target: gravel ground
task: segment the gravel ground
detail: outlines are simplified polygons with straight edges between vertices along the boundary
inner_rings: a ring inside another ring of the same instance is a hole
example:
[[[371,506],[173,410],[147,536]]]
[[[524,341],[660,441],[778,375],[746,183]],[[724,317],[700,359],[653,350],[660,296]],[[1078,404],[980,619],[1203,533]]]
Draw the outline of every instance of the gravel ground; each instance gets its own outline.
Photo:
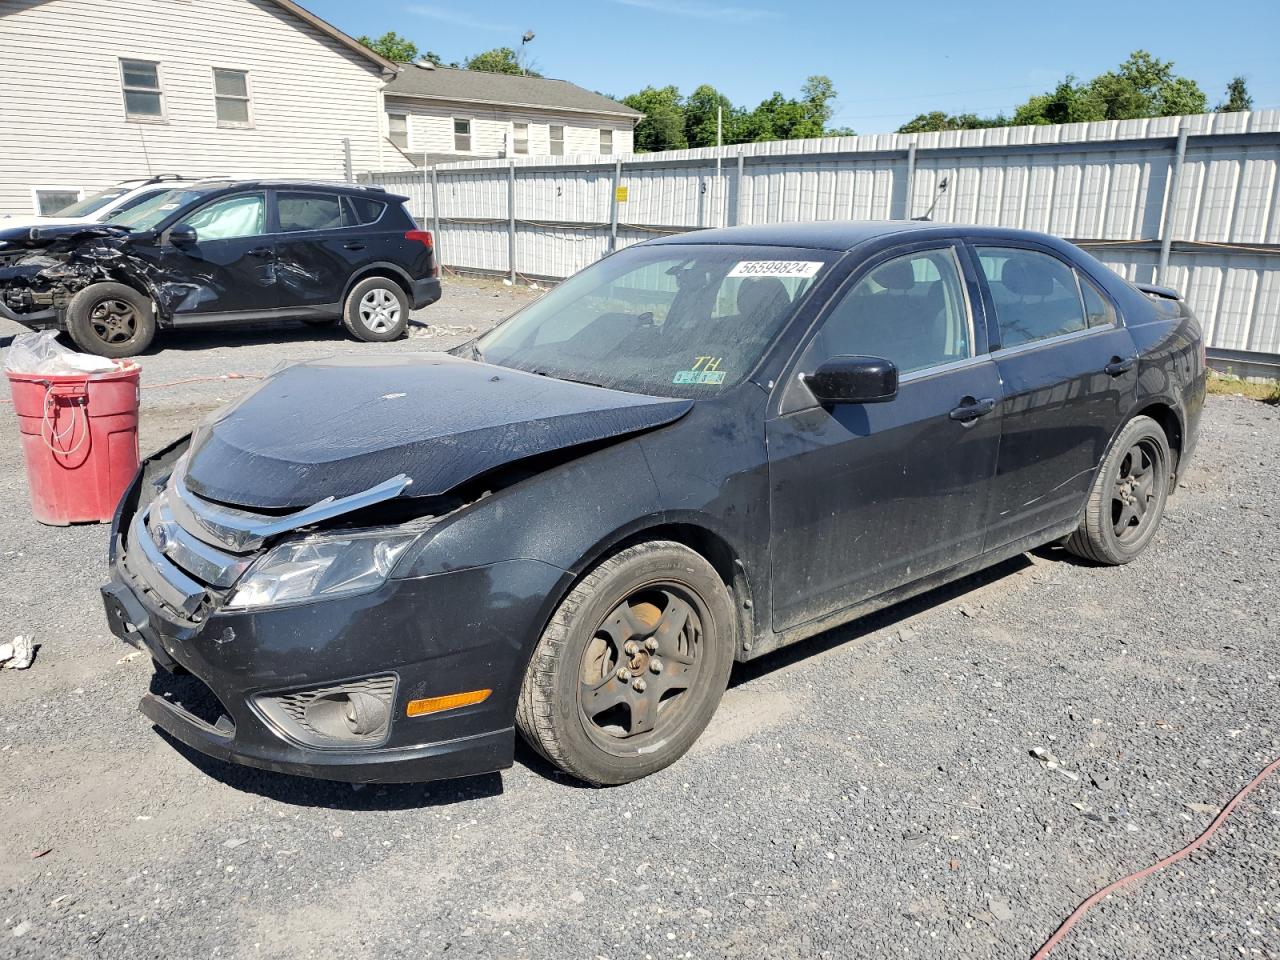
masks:
[[[512,771],[464,781],[362,790],[215,764],[158,736],[134,710],[152,669],[108,634],[95,591],[104,571],[104,527],[43,528],[30,519],[11,412],[0,405],[0,513],[0,639],[32,632],[42,647],[32,670],[0,673],[0,957],[330,957],[343,950],[374,957],[1028,957],[1083,896],[1191,841],[1229,797],[1280,753],[1277,583],[1280,564],[1280,411],[1247,400],[1210,399],[1199,454],[1152,547],[1130,567],[1098,570],[1046,549],[738,669],[719,713],[687,759],[645,781],[609,790],[580,789],[523,748]],[[1203,851],[1095,908],[1054,954],[1055,958],[1280,957],[1280,776],[1249,797]],[[491,283],[454,281],[410,342],[358,345],[329,330],[222,331],[169,337],[144,362],[144,383],[270,369],[279,361],[341,353],[386,353],[451,345],[509,312],[532,294]],[[144,391],[142,447],[158,448],[250,384],[232,379]],[[1046,769],[1029,752],[1050,750],[1062,769]]]

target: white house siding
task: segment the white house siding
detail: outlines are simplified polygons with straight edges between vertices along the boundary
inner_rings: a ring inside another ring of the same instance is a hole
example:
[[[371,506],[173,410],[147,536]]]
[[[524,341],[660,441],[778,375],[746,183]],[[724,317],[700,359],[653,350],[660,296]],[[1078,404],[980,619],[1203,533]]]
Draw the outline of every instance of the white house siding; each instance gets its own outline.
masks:
[[[461,103],[452,104],[386,95],[387,112],[404,113],[408,116],[410,134],[409,151],[415,153],[454,154],[453,119],[470,119],[472,135],[471,152],[458,155],[459,159],[501,156],[514,122],[529,123],[529,156],[544,156],[550,154],[550,125],[565,126],[565,154],[594,155],[600,153],[600,129],[613,130],[613,154],[630,153],[633,146],[632,124],[624,118],[500,107]],[[398,164],[386,163],[385,170],[402,169]]]
[[[150,173],[340,179],[344,176],[343,138],[350,138],[355,171],[389,165],[394,150],[380,137],[382,69],[268,0],[0,0],[0,182],[0,214],[33,212],[33,186],[93,189]],[[166,119],[163,123],[125,119],[119,58],[159,61]],[[213,67],[248,70],[253,128],[219,128],[215,117]]]

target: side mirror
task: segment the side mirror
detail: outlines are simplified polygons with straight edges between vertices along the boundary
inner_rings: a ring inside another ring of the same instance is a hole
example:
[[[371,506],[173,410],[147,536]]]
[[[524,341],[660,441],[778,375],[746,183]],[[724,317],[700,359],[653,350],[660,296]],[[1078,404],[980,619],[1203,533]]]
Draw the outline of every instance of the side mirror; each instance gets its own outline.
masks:
[[[198,240],[197,232],[194,227],[186,223],[179,223],[170,228],[169,233],[170,242],[174,245],[180,247],[186,247],[195,245]]]
[[[892,362],[883,358],[856,356],[839,356],[826,361],[814,373],[802,375],[802,381],[821,404],[886,402],[895,398],[898,391],[898,370]]]

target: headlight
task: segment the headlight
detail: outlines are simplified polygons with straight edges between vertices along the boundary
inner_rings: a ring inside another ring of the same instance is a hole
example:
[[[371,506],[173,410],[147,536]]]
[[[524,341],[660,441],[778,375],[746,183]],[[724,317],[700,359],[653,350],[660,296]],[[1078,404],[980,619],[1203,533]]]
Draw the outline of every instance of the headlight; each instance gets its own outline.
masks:
[[[319,598],[330,598],[364,592],[382,584],[417,534],[393,536],[377,535],[314,538],[289,541],[279,544],[257,560],[237,585],[226,606],[235,609],[279,605]]]

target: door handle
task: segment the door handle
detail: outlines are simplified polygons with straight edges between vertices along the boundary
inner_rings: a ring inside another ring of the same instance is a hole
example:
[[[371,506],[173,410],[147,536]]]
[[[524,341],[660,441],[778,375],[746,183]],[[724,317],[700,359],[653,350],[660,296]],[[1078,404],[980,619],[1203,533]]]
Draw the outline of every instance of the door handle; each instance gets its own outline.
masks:
[[[1106,365],[1104,369],[1107,374],[1113,377],[1119,376],[1127,372],[1133,368],[1136,362],[1136,357],[1122,358],[1118,356],[1113,356],[1110,362]]]
[[[273,248],[268,246],[261,246],[250,249],[247,253],[250,256],[261,258],[267,258],[273,255]]]
[[[364,242],[356,241],[348,241],[343,244],[344,249],[353,251],[357,251],[365,249],[366,245]]]
[[[971,423],[979,418],[992,412],[995,407],[995,400],[991,398],[975,399],[971,397],[965,397],[958,406],[950,411],[949,418],[965,423]]]

